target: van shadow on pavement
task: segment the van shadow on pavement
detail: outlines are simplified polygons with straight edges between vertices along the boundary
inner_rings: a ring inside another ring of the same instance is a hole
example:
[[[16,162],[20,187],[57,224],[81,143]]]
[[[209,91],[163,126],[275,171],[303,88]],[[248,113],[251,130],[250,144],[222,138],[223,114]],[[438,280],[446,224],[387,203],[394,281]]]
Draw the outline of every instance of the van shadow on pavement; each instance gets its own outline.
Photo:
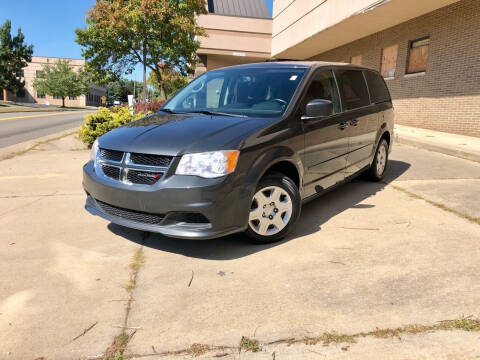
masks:
[[[359,179],[341,186],[334,190],[304,205],[301,216],[293,232],[283,240],[276,243],[264,245],[256,245],[248,243],[245,235],[241,234],[232,235],[217,239],[207,240],[186,240],[169,238],[159,234],[150,234],[143,240],[140,231],[129,229],[112,223],[108,224],[108,229],[117,235],[123,237],[128,240],[154,249],[183,255],[189,257],[216,260],[229,260],[243,257],[316,232],[321,231],[321,226],[331,218],[350,208],[367,209],[375,206],[360,203],[385,188],[385,186],[403,174],[410,168],[410,164],[402,161],[390,160],[384,181],[378,183],[370,182]]]

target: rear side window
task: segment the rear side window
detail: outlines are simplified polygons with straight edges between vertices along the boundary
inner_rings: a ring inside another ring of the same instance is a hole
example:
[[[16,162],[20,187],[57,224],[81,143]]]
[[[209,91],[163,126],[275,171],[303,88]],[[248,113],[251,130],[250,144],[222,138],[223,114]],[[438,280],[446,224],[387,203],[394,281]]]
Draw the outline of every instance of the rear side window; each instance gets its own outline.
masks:
[[[358,70],[336,70],[336,73],[344,105],[344,110],[350,110],[366,106],[370,104],[369,94],[362,71]]]
[[[388,88],[386,84],[381,75],[372,71],[365,71],[365,77],[366,77],[372,99],[372,101],[376,103],[387,102],[391,100]]]

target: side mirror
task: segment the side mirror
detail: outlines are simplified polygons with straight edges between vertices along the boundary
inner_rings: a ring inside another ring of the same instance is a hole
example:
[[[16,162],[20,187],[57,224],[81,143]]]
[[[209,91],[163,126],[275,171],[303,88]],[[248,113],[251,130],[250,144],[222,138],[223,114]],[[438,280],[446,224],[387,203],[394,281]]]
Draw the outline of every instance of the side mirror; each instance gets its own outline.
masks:
[[[331,116],[333,113],[333,104],[331,101],[322,99],[314,99],[307,103],[304,116],[302,116],[302,119],[305,120],[324,117]]]

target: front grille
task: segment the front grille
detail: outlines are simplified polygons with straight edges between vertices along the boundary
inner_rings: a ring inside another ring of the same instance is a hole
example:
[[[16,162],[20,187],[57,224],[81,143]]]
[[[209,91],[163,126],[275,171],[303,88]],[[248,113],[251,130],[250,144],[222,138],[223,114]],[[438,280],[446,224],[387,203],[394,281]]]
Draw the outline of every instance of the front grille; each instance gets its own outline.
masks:
[[[103,158],[109,160],[116,161],[118,162],[122,160],[124,152],[120,151],[105,149],[100,149],[100,153]]]
[[[145,154],[135,153],[131,153],[130,156],[130,161],[133,163],[141,165],[158,166],[163,167],[167,167],[169,166],[172,159],[172,156],[156,155]]]
[[[105,176],[116,180],[120,180],[120,168],[113,166],[106,165],[102,165],[102,170]]]
[[[97,203],[105,213],[125,219],[141,223],[156,225],[161,223],[164,217],[164,214],[156,214],[132,210],[114,206],[100,201],[96,200]]]
[[[155,183],[162,177],[163,173],[159,173],[142,171],[133,170],[129,170],[127,176],[127,180],[135,184],[142,184],[151,185]]]

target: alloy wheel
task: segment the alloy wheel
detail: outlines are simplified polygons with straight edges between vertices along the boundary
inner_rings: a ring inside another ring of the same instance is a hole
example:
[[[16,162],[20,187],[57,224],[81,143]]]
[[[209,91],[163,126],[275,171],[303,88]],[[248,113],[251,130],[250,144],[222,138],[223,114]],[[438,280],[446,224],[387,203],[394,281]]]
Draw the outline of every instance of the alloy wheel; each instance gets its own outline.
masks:
[[[259,190],[255,195],[254,195],[251,206],[249,217],[249,225],[252,230],[258,234],[264,236],[270,236],[276,234],[284,229],[288,224],[291,218],[293,206],[291,198],[287,191],[277,186],[269,186]]]
[[[378,149],[376,164],[377,171],[377,175],[381,176],[385,170],[387,159],[387,151],[386,146],[383,142]]]

